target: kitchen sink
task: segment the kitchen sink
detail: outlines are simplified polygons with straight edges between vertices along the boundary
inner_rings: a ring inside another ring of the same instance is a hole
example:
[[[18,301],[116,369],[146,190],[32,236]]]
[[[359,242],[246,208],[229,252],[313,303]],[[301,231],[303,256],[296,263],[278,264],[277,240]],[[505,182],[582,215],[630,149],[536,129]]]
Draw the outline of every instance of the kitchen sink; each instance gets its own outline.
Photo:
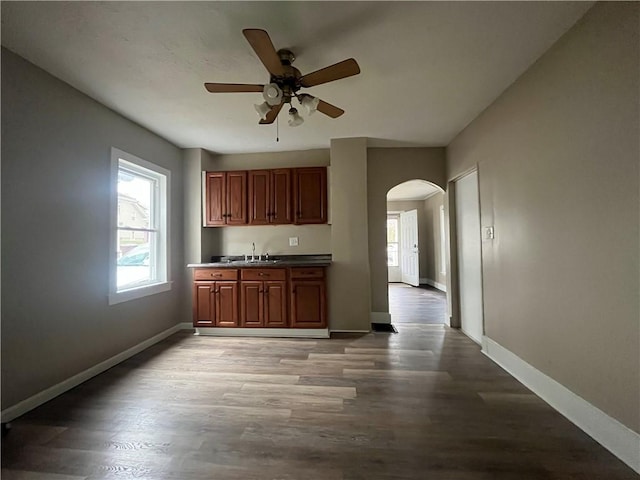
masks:
[[[235,261],[231,261],[230,263],[234,265],[253,266],[257,266],[272,265],[277,263],[281,261],[279,260],[246,260],[248,261],[242,260],[237,260]]]

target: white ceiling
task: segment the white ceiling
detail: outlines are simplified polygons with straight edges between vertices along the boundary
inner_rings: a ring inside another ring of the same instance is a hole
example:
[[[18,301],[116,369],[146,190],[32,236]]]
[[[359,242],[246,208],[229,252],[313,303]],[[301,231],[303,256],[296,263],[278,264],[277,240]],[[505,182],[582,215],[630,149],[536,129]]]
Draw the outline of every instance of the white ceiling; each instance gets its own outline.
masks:
[[[441,192],[441,189],[428,182],[421,180],[411,180],[400,184],[390,189],[387,194],[387,201],[399,201],[422,200],[438,192]]]
[[[222,153],[299,150],[328,147],[331,138],[368,137],[370,146],[445,146],[562,35],[591,6],[592,2],[153,2],[78,2],[2,2],[2,45],[39,66],[107,106],[182,147],[198,147]],[[275,142],[276,126],[260,126],[252,104],[262,102],[260,93],[210,94],[203,87],[203,82],[266,83],[269,76],[242,35],[242,28],[267,29],[276,48],[289,48],[298,56],[294,65],[304,74],[351,57],[359,61],[361,75],[310,88],[308,92],[346,110],[344,116],[333,120],[317,112],[301,126],[293,129],[286,125],[286,114],[280,117],[280,143]]]

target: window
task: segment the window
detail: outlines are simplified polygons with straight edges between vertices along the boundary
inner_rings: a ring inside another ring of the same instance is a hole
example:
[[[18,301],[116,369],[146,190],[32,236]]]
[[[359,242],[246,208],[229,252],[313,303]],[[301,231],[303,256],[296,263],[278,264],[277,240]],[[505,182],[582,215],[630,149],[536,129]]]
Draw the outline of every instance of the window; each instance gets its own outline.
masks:
[[[390,267],[399,267],[399,262],[398,241],[399,237],[398,228],[399,220],[398,216],[388,216],[387,221],[387,265]]]
[[[446,246],[445,223],[444,206],[440,206],[440,216],[439,214],[440,222],[440,274],[446,274]]]
[[[169,278],[169,250],[168,246],[169,232],[168,225],[170,171],[120,150],[113,148],[111,159],[112,193],[111,269],[109,303],[114,304],[168,290],[172,287]]]

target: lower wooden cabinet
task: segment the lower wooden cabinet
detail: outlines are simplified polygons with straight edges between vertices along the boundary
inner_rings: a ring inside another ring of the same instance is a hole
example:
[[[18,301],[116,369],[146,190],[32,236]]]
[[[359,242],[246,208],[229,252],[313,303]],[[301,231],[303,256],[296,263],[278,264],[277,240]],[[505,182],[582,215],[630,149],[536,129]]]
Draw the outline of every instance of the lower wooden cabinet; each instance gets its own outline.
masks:
[[[194,273],[193,308],[193,324],[197,327],[239,327],[238,302],[238,269],[196,269]],[[214,281],[209,279],[220,279]]]
[[[241,327],[271,327],[284,328],[288,327],[287,316],[286,281],[241,281]]]
[[[214,326],[225,327],[235,327],[239,326],[238,319],[238,281],[219,281],[215,282],[203,281],[196,281],[194,289],[194,326],[201,327],[210,327]]]
[[[252,268],[240,269],[238,282],[238,270],[226,269],[196,269],[194,273],[193,308],[193,323],[195,327],[300,328],[323,328],[327,327],[326,314],[326,295],[324,267],[296,267],[287,269],[283,268]],[[204,280],[209,278],[221,280]]]
[[[296,267],[290,269],[290,292],[291,314],[291,326],[297,328],[324,328],[327,326],[326,317],[326,293],[324,273],[325,269],[321,267]]]
[[[241,327],[271,327],[286,328],[288,323],[286,292],[286,269],[255,269],[241,269]]]

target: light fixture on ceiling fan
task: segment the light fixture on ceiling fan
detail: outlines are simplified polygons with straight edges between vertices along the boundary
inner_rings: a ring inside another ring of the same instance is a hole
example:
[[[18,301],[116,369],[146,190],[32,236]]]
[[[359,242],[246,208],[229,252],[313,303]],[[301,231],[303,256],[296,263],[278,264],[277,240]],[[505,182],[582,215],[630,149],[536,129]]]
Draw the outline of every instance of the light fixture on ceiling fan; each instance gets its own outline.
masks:
[[[306,88],[359,74],[360,70],[356,61],[351,58],[303,76],[300,71],[291,65],[295,58],[291,51],[284,49],[276,51],[267,32],[259,29],[244,29],[243,34],[270,74],[270,82],[266,85],[248,84],[205,83],[205,88],[212,93],[262,92],[264,103],[253,105],[261,119],[259,124],[270,124],[274,122],[283,106],[288,103],[290,107],[288,125],[297,126],[305,122],[291,102],[294,96],[309,116],[317,110],[332,118],[337,118],[345,111],[306,93],[298,93],[301,88]]]

